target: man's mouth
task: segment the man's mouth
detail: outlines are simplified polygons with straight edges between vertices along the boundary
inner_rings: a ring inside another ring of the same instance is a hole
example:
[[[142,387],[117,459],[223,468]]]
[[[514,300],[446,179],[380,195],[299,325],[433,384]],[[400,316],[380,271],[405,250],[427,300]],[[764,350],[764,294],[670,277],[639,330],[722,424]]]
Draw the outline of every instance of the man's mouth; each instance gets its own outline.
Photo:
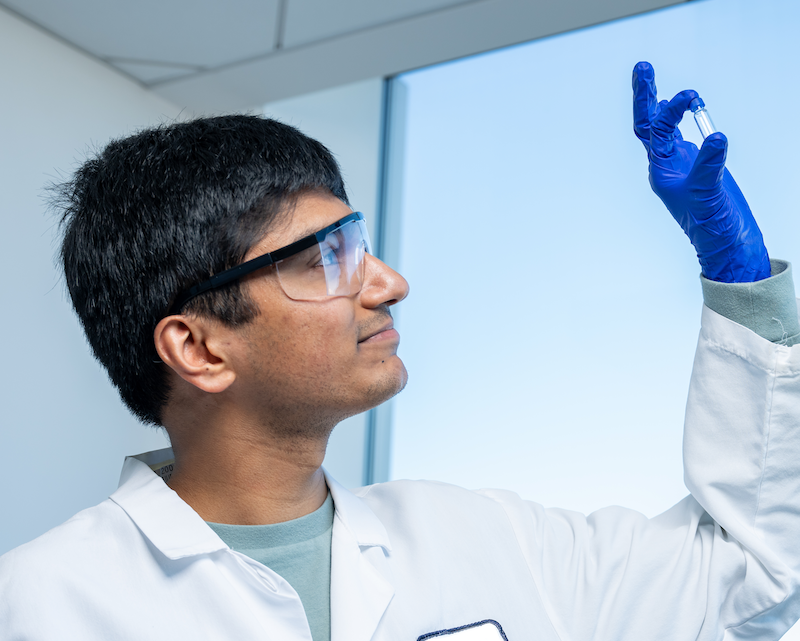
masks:
[[[370,331],[362,338],[357,342],[364,343],[368,341],[375,341],[386,338],[396,338],[400,336],[394,328],[393,319],[389,318],[388,320],[384,321],[382,325]]]

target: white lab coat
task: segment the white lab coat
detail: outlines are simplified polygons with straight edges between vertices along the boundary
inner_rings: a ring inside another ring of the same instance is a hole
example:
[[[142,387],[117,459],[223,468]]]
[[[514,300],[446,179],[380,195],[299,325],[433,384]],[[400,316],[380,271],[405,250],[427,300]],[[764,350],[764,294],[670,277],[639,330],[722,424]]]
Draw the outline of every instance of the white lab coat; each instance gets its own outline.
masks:
[[[375,485],[352,493],[327,477],[335,505],[332,546],[331,615],[332,641],[415,640],[426,634],[489,619],[499,622],[509,641],[703,639],[769,639],[779,637],[800,615],[796,592],[800,565],[800,350],[773,344],[705,308],[687,409],[685,443],[686,482],[692,494],[664,514],[651,520],[616,506],[585,516],[524,501],[512,493],[492,490],[473,492],[440,483],[403,481]],[[233,639],[311,641],[300,599],[280,575],[232,550],[143,462],[127,458],[118,490],[107,500],[0,559],[0,639],[169,640]]]

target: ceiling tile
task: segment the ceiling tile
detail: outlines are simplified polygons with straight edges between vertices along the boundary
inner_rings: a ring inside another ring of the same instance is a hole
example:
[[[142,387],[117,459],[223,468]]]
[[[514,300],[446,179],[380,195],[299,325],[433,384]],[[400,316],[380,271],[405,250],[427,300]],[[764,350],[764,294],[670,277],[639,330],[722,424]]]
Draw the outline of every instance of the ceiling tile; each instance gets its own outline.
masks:
[[[335,2],[328,0],[288,0],[283,38],[283,47],[291,47],[355,31],[453,6],[472,3],[480,0],[404,0],[400,3],[395,0],[339,0]]]
[[[4,5],[100,58],[121,58],[145,63],[154,62],[212,67],[266,53],[274,48],[277,28],[278,0],[138,0],[134,2],[109,0],[1,0]]]

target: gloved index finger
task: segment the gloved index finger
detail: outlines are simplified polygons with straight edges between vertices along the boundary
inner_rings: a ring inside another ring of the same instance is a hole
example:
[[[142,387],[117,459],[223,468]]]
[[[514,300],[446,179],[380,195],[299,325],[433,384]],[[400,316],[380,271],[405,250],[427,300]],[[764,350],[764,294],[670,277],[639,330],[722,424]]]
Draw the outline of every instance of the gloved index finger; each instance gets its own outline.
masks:
[[[647,62],[638,62],[634,68],[632,77],[633,101],[634,133],[647,146],[650,140],[650,125],[655,116],[657,109],[657,91],[655,83],[653,67]]]
[[[686,90],[677,94],[671,101],[662,104],[650,127],[650,150],[656,157],[665,158],[673,153],[675,134],[677,125],[687,110],[691,101],[699,95],[693,90]]]

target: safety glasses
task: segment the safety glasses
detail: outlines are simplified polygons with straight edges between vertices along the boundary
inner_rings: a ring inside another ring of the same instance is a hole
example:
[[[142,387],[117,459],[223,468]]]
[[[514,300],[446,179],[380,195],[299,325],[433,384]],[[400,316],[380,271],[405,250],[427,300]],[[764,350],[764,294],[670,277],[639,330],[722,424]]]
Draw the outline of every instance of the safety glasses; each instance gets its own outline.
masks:
[[[369,238],[364,217],[360,212],[354,212],[319,231],[275,251],[264,254],[218,274],[180,293],[171,306],[167,315],[177,314],[188,301],[205,292],[222,287],[260,269],[273,265],[284,293],[293,300],[307,301],[318,300],[333,296],[347,296],[359,293],[364,279],[365,263],[364,256],[371,251]]]

